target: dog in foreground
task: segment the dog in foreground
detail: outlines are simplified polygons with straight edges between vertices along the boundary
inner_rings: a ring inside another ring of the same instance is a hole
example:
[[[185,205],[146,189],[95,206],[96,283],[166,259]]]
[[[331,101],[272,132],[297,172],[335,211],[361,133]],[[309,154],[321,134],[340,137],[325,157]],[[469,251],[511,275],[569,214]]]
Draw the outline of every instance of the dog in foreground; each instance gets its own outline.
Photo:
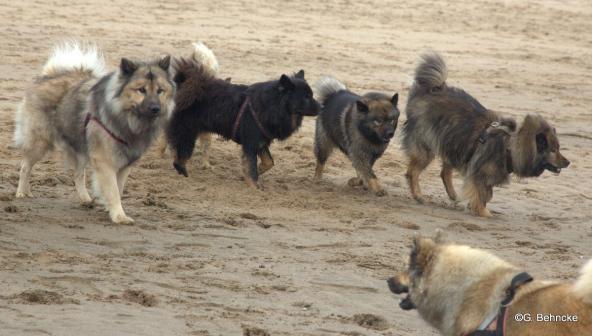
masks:
[[[67,164],[74,169],[74,182],[78,196],[83,204],[90,205],[93,201],[86,188],[85,169],[89,163],[93,171],[93,184],[96,194],[105,205],[113,223],[133,223],[132,219],[125,214],[121,204],[121,195],[132,165],[143,155],[165,123],[174,107],[175,85],[172,79],[169,56],[150,62],[134,61],[122,57],[118,70],[106,74],[104,58],[97,47],[72,41],[55,46],[53,53],[45,65],[41,75],[33,81],[16,113],[15,141],[23,156],[16,197],[31,197],[30,178],[33,167],[51,148],[58,147],[64,152]]]
[[[274,163],[269,148],[272,141],[276,139],[283,140],[289,137],[300,127],[304,116],[314,116],[318,114],[320,106],[313,96],[313,92],[304,78],[304,71],[300,71],[293,76],[282,75],[280,79],[248,85],[233,84],[216,76],[208,65],[214,63],[214,54],[200,47],[195,49],[192,57],[178,59],[175,63],[176,74],[174,78],[177,86],[176,107],[166,131],[168,141],[174,154],[174,166],[178,173],[188,177],[186,162],[191,157],[197,137],[204,133],[215,133],[226,139],[232,140],[242,146],[242,165],[246,183],[259,189],[258,177],[273,167]],[[257,156],[262,161],[257,168]]]
[[[414,239],[407,271],[387,280],[390,290],[396,294],[407,294],[400,302],[400,307],[405,310],[417,309],[421,317],[445,336],[557,336],[592,335],[592,259],[585,265],[578,279],[571,283],[535,280],[531,276],[512,265],[485,251],[466,246],[443,243],[440,236],[433,239],[418,237]]]
[[[419,203],[424,202],[419,185],[419,175],[437,155],[442,159],[441,177],[448,195],[453,201],[458,198],[452,183],[452,172],[457,169],[464,177],[463,195],[473,213],[485,217],[492,216],[485,205],[492,199],[492,187],[508,183],[511,172],[520,177],[538,177],[546,170],[557,174],[571,163],[560,152],[560,147],[556,132],[543,117],[536,115],[527,115],[518,127],[513,119],[501,117],[496,113],[483,107],[476,99],[461,89],[446,85],[448,68],[439,54],[435,53],[424,54],[415,72],[415,80],[410,92],[406,109],[407,119],[404,125],[402,142],[403,148],[410,159],[406,175],[412,195]]]
[[[337,147],[350,159],[357,173],[357,177],[350,179],[348,183],[351,186],[365,185],[379,197],[387,194],[379,184],[376,176],[373,171],[373,165],[383,154],[395,133],[400,113],[397,107],[398,93],[390,97],[381,93],[371,92],[360,96],[346,89],[345,85],[334,78],[328,76],[320,79],[316,84],[319,95],[319,100],[323,106],[316,121],[315,140],[314,151],[317,161],[315,180],[319,180],[322,176],[325,164],[333,149]]]

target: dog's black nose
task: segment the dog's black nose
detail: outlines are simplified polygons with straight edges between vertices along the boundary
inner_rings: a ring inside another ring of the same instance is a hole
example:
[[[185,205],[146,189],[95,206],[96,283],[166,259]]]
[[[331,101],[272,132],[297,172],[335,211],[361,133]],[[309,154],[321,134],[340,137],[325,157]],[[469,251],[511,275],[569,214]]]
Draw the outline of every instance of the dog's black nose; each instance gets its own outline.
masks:
[[[149,107],[150,112],[154,114],[156,114],[160,112],[160,106],[158,105],[153,105]]]

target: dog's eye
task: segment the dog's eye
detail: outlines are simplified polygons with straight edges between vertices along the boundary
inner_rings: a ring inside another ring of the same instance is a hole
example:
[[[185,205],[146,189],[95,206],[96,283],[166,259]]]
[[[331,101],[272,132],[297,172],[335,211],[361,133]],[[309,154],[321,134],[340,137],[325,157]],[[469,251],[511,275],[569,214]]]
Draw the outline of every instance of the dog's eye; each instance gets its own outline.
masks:
[[[380,120],[374,120],[374,124],[377,126],[383,125],[381,124],[384,123]]]
[[[142,87],[138,89],[139,92],[143,94],[147,93],[146,92],[146,89],[143,87]]]
[[[164,91],[164,90],[159,88],[157,91],[158,96],[159,95],[163,93]]]

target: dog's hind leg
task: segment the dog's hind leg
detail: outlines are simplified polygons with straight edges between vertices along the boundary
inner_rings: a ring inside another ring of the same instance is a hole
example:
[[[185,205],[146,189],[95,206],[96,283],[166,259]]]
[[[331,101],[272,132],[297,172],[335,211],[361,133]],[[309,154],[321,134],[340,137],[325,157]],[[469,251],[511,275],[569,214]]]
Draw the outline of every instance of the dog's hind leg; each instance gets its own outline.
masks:
[[[324,130],[322,125],[318,119],[317,121],[315,136],[314,153],[317,161],[316,166],[314,178],[315,181],[319,181],[322,177],[325,165],[335,146],[333,142],[328,138]]]
[[[448,195],[451,200],[456,201],[458,198],[457,194],[454,188],[452,181],[452,176],[453,170],[452,166],[446,163],[443,163],[442,166],[441,174],[440,174],[445,187],[446,191]]]
[[[66,152],[70,163],[73,167],[74,171],[74,182],[76,191],[79,198],[83,206],[89,207],[93,204],[93,200],[89,194],[86,185],[86,178],[85,171],[87,160],[76,153],[67,149]]]
[[[272,157],[268,146],[265,147],[259,151],[258,156],[261,161],[258,167],[258,174],[261,175],[268,171],[269,170],[274,166],[274,162]]]
[[[434,155],[428,152],[423,152],[422,155],[411,155],[406,176],[412,195],[415,200],[420,203],[424,202],[421,192],[419,184],[419,177],[421,173],[429,164],[434,158]]]
[[[255,189],[262,189],[258,183],[257,158],[257,152],[249,146],[243,146],[243,149],[241,158],[244,177],[246,184]]]
[[[167,153],[167,151],[169,148],[168,142],[167,141],[166,136],[161,136],[159,140],[158,141],[158,152],[160,153],[160,157],[163,158],[165,158]]]
[[[211,167],[209,159],[209,150],[211,143],[211,139],[212,137],[210,133],[200,133],[198,136],[199,143],[200,147],[201,158],[200,163],[200,168],[203,169],[207,169],[211,168]]]
[[[16,198],[33,197],[30,185],[30,179],[33,167],[38,161],[42,159],[47,152],[51,149],[52,145],[47,140],[36,139],[36,141],[25,143],[22,148],[23,158],[21,165],[19,180],[16,194]]]

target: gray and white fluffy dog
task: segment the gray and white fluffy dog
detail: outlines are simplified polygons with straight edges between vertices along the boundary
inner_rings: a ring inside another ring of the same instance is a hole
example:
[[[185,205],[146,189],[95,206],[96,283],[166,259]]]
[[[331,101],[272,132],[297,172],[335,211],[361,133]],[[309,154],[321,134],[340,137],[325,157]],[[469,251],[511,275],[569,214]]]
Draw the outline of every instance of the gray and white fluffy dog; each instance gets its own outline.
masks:
[[[32,197],[30,179],[33,167],[48,151],[57,146],[64,152],[68,165],[74,168],[74,182],[77,193],[82,203],[87,205],[94,202],[86,189],[85,168],[89,163],[93,171],[93,182],[97,195],[105,205],[113,223],[130,223],[134,221],[124,213],[121,203],[121,195],[132,164],[140,158],[154,140],[174,108],[175,85],[172,79],[169,56],[150,62],[136,61],[122,58],[118,69],[107,74],[105,64],[101,51],[94,45],[71,41],[56,45],[40,76],[33,81],[16,113],[15,142],[23,156],[16,197]]]

